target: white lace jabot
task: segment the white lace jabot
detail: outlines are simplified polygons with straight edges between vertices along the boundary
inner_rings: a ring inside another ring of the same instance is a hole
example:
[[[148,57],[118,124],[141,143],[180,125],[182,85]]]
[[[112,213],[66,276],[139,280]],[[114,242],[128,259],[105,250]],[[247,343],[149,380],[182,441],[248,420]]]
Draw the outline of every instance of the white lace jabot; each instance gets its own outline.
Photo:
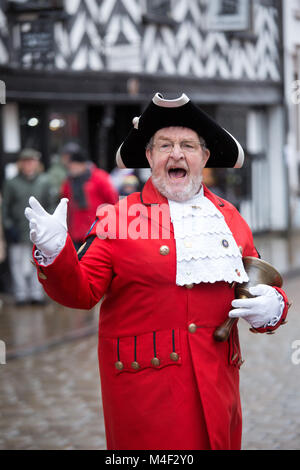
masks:
[[[247,273],[245,272],[240,251],[230,230],[226,223],[223,215],[208,198],[204,197],[203,188],[202,186],[200,192],[188,201],[181,202],[169,201],[171,220],[173,224],[176,243],[177,266],[176,275],[176,285],[184,285],[193,283],[208,282],[213,283],[219,281],[224,281],[229,283],[236,282],[240,283],[248,281]]]

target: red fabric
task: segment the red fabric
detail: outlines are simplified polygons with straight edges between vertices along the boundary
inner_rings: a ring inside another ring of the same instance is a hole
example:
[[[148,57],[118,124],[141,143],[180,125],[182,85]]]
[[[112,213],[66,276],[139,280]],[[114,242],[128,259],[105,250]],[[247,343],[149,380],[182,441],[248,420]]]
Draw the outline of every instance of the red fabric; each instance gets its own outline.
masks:
[[[148,450],[235,449],[240,449],[242,426],[239,386],[239,369],[241,357],[237,328],[235,324],[228,342],[218,343],[213,338],[213,331],[227,318],[234,295],[234,289],[224,281],[211,284],[202,283],[190,288],[175,285],[176,267],[176,250],[172,225],[169,239],[111,239],[101,240],[96,236],[79,263],[70,238],[52,265],[42,269],[47,279],[40,279],[50,297],[68,307],[89,309],[104,296],[100,312],[99,335],[99,362],[107,443],[108,449],[121,450],[144,449]],[[205,194],[223,214],[244,256],[257,256],[249,227],[232,205],[218,198],[205,188]],[[136,192],[118,203],[119,218],[127,217],[128,210],[121,213],[126,203],[130,209],[134,204],[143,202],[144,206],[141,222],[150,224],[152,203],[158,205],[168,202],[155,190],[150,179],[141,194]],[[154,339],[159,366],[152,365],[151,360],[154,355]],[[166,244],[170,250],[168,255],[162,256],[159,249]],[[197,325],[197,332],[191,333],[188,329],[190,322]],[[115,364],[119,359],[124,365],[123,371],[117,370]],[[171,360],[170,355],[174,350],[178,355],[178,361]],[[132,368],[132,361],[137,361],[141,367],[137,370]],[[90,237],[97,234],[98,222],[90,233]]]
[[[69,199],[68,208],[68,231],[73,241],[78,242],[83,242],[87,232],[94,220],[98,206],[105,203],[114,204],[118,201],[118,194],[113,186],[108,173],[92,165],[91,168],[91,175],[88,181],[84,183],[84,191],[87,203],[87,208],[81,209],[74,199],[70,182],[68,178],[62,185],[61,196]]]

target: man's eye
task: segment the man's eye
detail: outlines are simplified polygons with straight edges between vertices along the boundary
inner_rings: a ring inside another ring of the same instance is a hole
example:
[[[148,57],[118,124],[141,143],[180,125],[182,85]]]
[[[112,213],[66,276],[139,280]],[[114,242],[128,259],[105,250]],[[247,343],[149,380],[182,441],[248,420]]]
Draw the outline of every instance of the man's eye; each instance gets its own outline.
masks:
[[[183,148],[188,149],[193,149],[194,147],[195,146],[191,143],[187,142],[183,142],[182,145]]]
[[[168,149],[172,146],[171,145],[170,143],[164,143],[166,144],[161,144],[160,148],[163,149]]]

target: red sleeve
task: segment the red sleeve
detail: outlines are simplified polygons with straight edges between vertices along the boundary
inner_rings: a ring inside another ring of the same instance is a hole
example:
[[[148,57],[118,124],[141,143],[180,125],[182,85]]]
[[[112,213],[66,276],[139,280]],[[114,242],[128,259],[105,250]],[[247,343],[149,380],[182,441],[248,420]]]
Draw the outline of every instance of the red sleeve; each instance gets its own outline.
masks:
[[[101,240],[97,236],[93,235],[88,238],[82,248],[81,253],[77,254],[69,234],[65,246],[53,263],[45,267],[38,264],[37,260],[34,258],[38,271],[38,277],[46,293],[55,301],[67,307],[82,309],[90,309],[99,302],[109,286],[112,276],[111,249],[111,245],[109,240]]]

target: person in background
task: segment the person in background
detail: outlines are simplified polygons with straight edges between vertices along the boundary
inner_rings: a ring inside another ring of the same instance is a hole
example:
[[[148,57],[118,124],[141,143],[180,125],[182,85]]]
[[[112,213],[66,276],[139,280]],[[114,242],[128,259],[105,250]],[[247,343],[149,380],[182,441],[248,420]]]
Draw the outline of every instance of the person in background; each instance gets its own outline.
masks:
[[[127,196],[132,193],[138,191],[140,183],[137,177],[133,174],[124,177],[123,181],[120,188],[120,196],[123,197]]]
[[[82,148],[77,147],[76,151],[69,154],[69,158],[67,162],[68,176],[62,186],[61,197],[69,199],[69,209],[68,220],[69,232],[75,247],[78,250],[82,244],[87,232],[94,221],[97,208],[102,204],[115,204],[118,199],[118,194],[111,181],[109,174],[105,171],[96,167],[93,163],[89,161],[86,154]]]
[[[61,161],[62,165],[66,168],[67,168],[72,154],[80,152],[81,148],[79,144],[78,143],[73,141],[68,141],[70,142],[65,143],[61,149],[60,153]]]
[[[30,261],[32,257],[32,245],[29,238],[26,218],[24,216],[24,212],[28,198],[31,194],[35,194],[39,198],[43,200],[45,205],[50,211],[53,207],[51,197],[50,184],[46,174],[41,171],[41,153],[34,149],[26,148],[19,155],[17,163],[18,169],[18,174],[11,179],[4,181],[3,189],[2,212],[2,219],[3,229],[8,249],[8,262],[12,280],[13,293],[15,301],[17,305],[23,305],[29,303],[44,303],[45,299],[44,292],[39,283],[36,275],[36,271]]]
[[[116,167],[110,172],[110,176],[113,184],[116,190],[120,193],[123,182],[126,177],[134,174],[134,170],[132,169],[121,169],[117,167]]]
[[[62,158],[59,154],[55,154],[51,156],[50,166],[47,171],[48,178],[50,183],[52,196],[55,206],[59,203],[60,197],[61,187],[67,176],[67,169],[63,162]]]

